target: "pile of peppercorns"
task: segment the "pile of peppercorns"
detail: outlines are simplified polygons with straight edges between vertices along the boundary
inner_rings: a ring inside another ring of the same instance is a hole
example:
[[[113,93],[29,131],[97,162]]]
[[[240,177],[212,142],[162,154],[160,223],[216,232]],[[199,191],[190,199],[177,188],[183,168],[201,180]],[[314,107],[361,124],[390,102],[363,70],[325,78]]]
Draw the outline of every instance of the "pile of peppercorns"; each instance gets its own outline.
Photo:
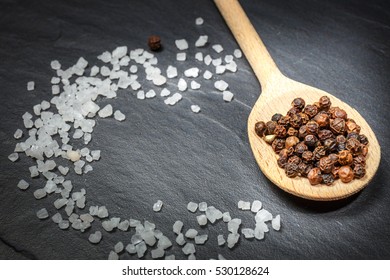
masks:
[[[348,118],[347,113],[341,108],[331,106],[331,100],[326,96],[322,96],[319,101],[307,106],[302,98],[297,98],[292,101],[292,107],[285,116],[277,113],[273,115],[271,120],[266,123],[260,121],[255,124],[255,132],[267,142],[279,156],[277,162],[280,167],[285,169],[286,175],[291,178],[299,176],[308,178],[311,185],[323,184],[330,185],[338,178],[346,184],[356,178],[362,178],[366,173],[365,168],[366,156],[368,152],[368,140],[366,136],[360,133],[360,126],[352,119]]]

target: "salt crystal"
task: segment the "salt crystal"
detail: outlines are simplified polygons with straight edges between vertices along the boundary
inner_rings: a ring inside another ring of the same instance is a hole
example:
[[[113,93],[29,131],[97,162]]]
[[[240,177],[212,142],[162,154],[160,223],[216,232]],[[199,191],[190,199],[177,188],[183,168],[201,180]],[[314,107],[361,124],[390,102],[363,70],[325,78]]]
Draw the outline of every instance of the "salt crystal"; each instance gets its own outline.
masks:
[[[116,252],[112,251],[110,251],[108,258],[108,260],[119,260],[119,256]]]
[[[63,230],[67,229],[68,227],[69,229],[69,221],[65,220],[63,220],[58,223],[58,227]]]
[[[158,212],[160,211],[163,205],[163,202],[161,200],[157,200],[157,201],[153,206],[153,211]]]
[[[180,78],[178,82],[178,87],[179,91],[185,91],[187,88],[187,82],[182,78]]]
[[[237,58],[241,58],[242,57],[242,53],[240,49],[235,49],[233,54],[235,54],[233,55]]]
[[[42,188],[40,189],[35,190],[33,194],[36,199],[41,199],[45,197],[46,197],[47,194],[46,191]]]
[[[234,96],[235,95],[231,92],[226,90],[224,91],[223,92],[223,100],[227,102],[231,102]]]
[[[23,135],[23,131],[21,129],[17,129],[14,134],[14,138],[16,139],[20,139]]]
[[[188,260],[196,260],[196,257],[194,253],[192,253],[188,255]]]
[[[226,223],[230,221],[231,221],[232,217],[231,219],[231,216],[229,212],[224,212],[222,217],[224,222]]]
[[[175,260],[175,255],[173,254],[169,255],[167,255],[165,256],[165,260]]]
[[[213,60],[210,55],[206,55],[204,58],[204,62],[207,66],[211,64]]]
[[[244,236],[246,239],[250,239],[255,237],[254,232],[254,230],[250,228],[243,228],[241,231],[241,232]]]
[[[194,78],[198,77],[199,73],[199,68],[195,67],[191,67],[193,68],[190,68],[184,71],[184,75],[187,77],[191,77]]]
[[[143,242],[143,240],[140,234],[136,233],[138,234],[134,234],[131,238],[131,243],[133,244],[137,244]]]
[[[239,239],[240,235],[237,233],[229,233],[227,239],[228,248],[230,248],[230,249],[234,247],[237,243]]]
[[[81,156],[79,151],[74,151],[70,150],[66,152],[67,156],[71,161],[75,162],[79,161]]]
[[[120,110],[116,110],[114,113],[114,118],[119,121],[123,121],[127,118],[126,117]]]
[[[183,222],[179,220],[177,222],[176,220],[173,226],[173,232],[177,234],[181,234],[180,233],[183,227]]]
[[[91,155],[93,159],[94,160],[98,160],[100,159],[101,151],[99,150],[93,150],[95,151],[91,151]]]
[[[198,105],[191,105],[191,108],[192,112],[197,113],[199,113],[201,109]]]
[[[203,79],[204,78],[208,80],[212,78],[213,74],[208,70],[206,70],[203,75]]]
[[[201,52],[197,52],[195,55],[195,59],[199,61],[203,61],[203,54]]]
[[[227,227],[229,232],[230,231],[232,233],[237,233],[240,225],[241,225],[241,219],[235,218],[233,219],[232,220],[228,222]]]
[[[254,213],[257,213],[262,207],[262,203],[258,200],[254,200],[251,207],[251,211]]]
[[[157,86],[160,86],[166,83],[167,79],[164,76],[160,75],[155,75],[152,80],[153,84]]]
[[[166,88],[163,88],[160,94],[162,97],[165,97],[170,95],[170,91]]]
[[[205,213],[208,219],[211,223],[215,223],[215,222],[223,217],[223,215],[221,211],[217,209],[213,206],[209,206],[206,210],[206,212]]]
[[[73,139],[79,139],[83,137],[84,132],[80,129],[76,129],[73,135]]]
[[[103,218],[108,217],[108,211],[106,207],[105,206],[101,206],[100,208],[99,206],[98,214],[97,214],[99,218]]]
[[[203,212],[207,210],[207,203],[205,202],[200,202],[198,207],[199,211],[202,211]]]
[[[154,259],[162,258],[165,254],[165,251],[164,250],[160,248],[157,248],[151,251],[151,257]]]
[[[14,153],[16,152],[12,153],[8,156],[8,158],[9,160],[13,162],[14,162],[19,159],[19,157],[18,153]]]
[[[118,226],[118,229],[122,231],[127,231],[130,225],[130,222],[128,220],[124,220],[120,222]]]
[[[242,210],[250,210],[250,202],[246,202],[241,200],[238,202],[238,208]]]
[[[116,253],[121,253],[124,249],[124,245],[120,240],[116,245],[115,243],[114,250]]]
[[[273,219],[272,220],[272,228],[277,231],[279,231],[281,226],[280,221],[280,215],[275,215],[277,216]]]
[[[157,247],[162,249],[164,250],[172,246],[172,243],[166,236],[162,235],[159,239],[158,244],[157,242]]]
[[[181,233],[179,233],[175,240],[176,242],[179,246],[183,246],[186,242],[184,238],[184,235]]]
[[[128,244],[125,249],[129,254],[135,254],[137,252],[134,244]]]
[[[183,253],[186,255],[194,254],[196,252],[195,247],[193,243],[186,243],[184,247],[182,249]]]
[[[197,40],[195,43],[195,46],[198,47],[203,47],[207,44],[208,40],[208,36],[206,35],[201,35]]]
[[[102,233],[100,231],[96,231],[95,233],[90,234],[90,235],[88,239],[91,243],[96,244],[100,242],[102,238]]]
[[[113,113],[113,109],[111,105],[109,104],[107,105],[98,112],[99,117],[104,118],[106,118],[112,115]]]
[[[164,100],[164,103],[168,105],[172,105],[172,106],[174,105],[182,99],[182,95],[180,93],[176,93],[174,94],[170,97],[168,97],[168,98]]]
[[[169,65],[166,71],[168,79],[169,78],[173,78],[177,77],[178,73],[177,72],[177,68],[173,66]]]
[[[214,85],[215,88],[223,92],[224,91],[227,89],[229,85],[223,80],[219,80],[215,82]]]
[[[57,186],[52,180],[48,180],[45,185],[44,190],[49,194],[53,193],[57,188]]]
[[[215,50],[218,54],[219,53],[223,51],[223,47],[219,44],[216,44],[211,47],[214,49],[214,52]]]
[[[236,63],[233,61],[225,65],[226,70],[227,70],[234,73],[235,72],[237,72],[237,68],[238,68]]]
[[[154,235],[153,231],[149,230],[146,230],[141,233],[142,240],[143,239],[147,245],[152,246],[156,243],[156,239]]]
[[[87,164],[86,166],[85,164],[84,170],[84,174],[88,174],[86,173],[93,171],[93,167],[91,165]]]
[[[218,260],[226,260],[226,259],[222,254],[218,254]]]
[[[28,184],[25,180],[22,179],[22,181],[21,179],[17,185],[18,188],[22,190],[26,190],[29,186],[29,182]]]
[[[80,215],[80,219],[84,222],[92,223],[94,220],[93,216],[92,215],[88,213],[85,213]]]
[[[145,98],[145,92],[142,90],[141,90],[137,92],[137,99],[144,100]]]
[[[226,55],[224,59],[225,62],[228,63],[232,62],[234,59],[233,55]]]
[[[189,211],[193,213],[196,212],[197,208],[198,208],[198,204],[193,202],[189,202],[187,205],[188,212]]]
[[[203,18],[199,17],[197,19],[196,17],[195,24],[198,25],[202,25],[204,22]]]
[[[226,241],[223,235],[221,234],[220,233],[217,237],[218,246],[223,246],[226,242]]]
[[[148,91],[147,91],[145,95],[145,97],[151,99],[149,98],[154,98],[156,96],[156,92],[152,89]]]
[[[258,240],[262,240],[264,237],[265,233],[263,227],[262,227],[257,224],[254,230],[254,237]]]
[[[35,82],[33,81],[29,81],[27,84],[27,90],[29,91],[33,91],[35,87]]]
[[[57,70],[61,68],[61,65],[59,61],[58,60],[54,60],[52,61],[51,61],[50,65],[53,70]]]
[[[216,58],[218,59],[214,59],[213,58],[212,63],[214,66],[218,66],[222,64],[222,59],[220,58]]]
[[[176,58],[177,61],[185,61],[186,59],[186,53],[177,53]]]
[[[59,85],[52,85],[51,90],[53,95],[58,95],[60,93],[60,89]]]
[[[258,211],[255,217],[256,222],[266,222],[272,220],[272,214],[268,211],[264,209],[262,209]]]
[[[144,243],[143,241],[139,243],[135,246],[136,248],[138,258],[142,258],[147,250],[147,248],[145,242]]]
[[[184,50],[188,49],[188,42],[184,39],[178,39],[180,40],[175,40],[175,44],[178,49],[180,50]]]
[[[193,239],[198,233],[198,231],[194,229],[188,229],[185,234],[185,237]]]
[[[48,212],[46,208],[43,208],[41,209],[36,212],[36,216],[40,219],[45,219],[49,217],[49,216]]]
[[[61,214],[57,212],[57,213],[52,216],[52,221],[57,224],[61,222],[63,220]]]
[[[195,244],[204,244],[208,239],[208,235],[206,234],[202,235],[199,235],[195,236]]]
[[[130,86],[132,86],[130,87],[134,90],[137,90],[141,88],[141,84],[137,81],[133,81]]]
[[[201,86],[198,82],[194,81],[191,81],[190,85],[191,87],[191,89],[196,90],[200,88]]]
[[[135,227],[141,223],[139,220],[133,219],[129,219],[130,227]]]

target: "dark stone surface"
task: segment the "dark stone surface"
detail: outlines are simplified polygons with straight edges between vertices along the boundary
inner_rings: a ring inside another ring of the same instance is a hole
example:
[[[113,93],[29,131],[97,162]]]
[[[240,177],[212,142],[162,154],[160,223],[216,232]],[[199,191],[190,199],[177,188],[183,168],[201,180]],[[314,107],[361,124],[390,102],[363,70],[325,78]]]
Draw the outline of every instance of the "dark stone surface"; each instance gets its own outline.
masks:
[[[364,191],[346,200],[328,203],[306,201],[286,194],[266,179],[258,169],[248,143],[246,121],[250,111],[260,91],[260,87],[245,59],[238,60],[239,70],[236,74],[225,74],[222,78],[228,81],[236,99],[226,105],[213,88],[211,81],[203,83],[199,92],[186,91],[182,101],[174,107],[165,106],[161,97],[150,100],[140,101],[126,91],[120,91],[116,100],[101,100],[98,104],[109,104],[125,113],[127,120],[121,124],[113,119],[98,119],[89,149],[102,149],[102,160],[93,163],[94,171],[81,177],[71,172],[67,177],[73,181],[76,190],[87,189],[87,208],[91,205],[107,205],[111,217],[143,219],[155,222],[158,228],[173,240],[172,225],[177,218],[183,221],[186,229],[197,226],[195,216],[185,209],[189,201],[204,201],[243,220],[244,227],[254,227],[253,214],[237,210],[237,201],[259,199],[270,213],[282,215],[282,230],[278,232],[271,230],[262,241],[242,239],[234,250],[217,246],[217,233],[228,233],[223,221],[200,231],[208,233],[210,237],[205,246],[197,246],[197,257],[201,259],[216,258],[219,252],[229,259],[390,259],[390,190],[388,186],[389,150],[388,114],[389,110],[390,11],[386,1],[321,1],[243,0],[242,4],[281,70],[289,77],[328,91],[358,109],[377,135],[382,148],[382,159],[377,175]],[[156,54],[162,69],[171,64],[178,64],[179,72],[196,64],[193,59],[183,63],[175,63],[174,39],[186,38],[192,45],[200,34],[208,34],[211,43],[221,43],[225,49],[224,54],[231,53],[237,45],[212,1],[57,1],[1,1],[0,6],[0,137],[2,143],[0,157],[0,259],[105,259],[117,241],[128,243],[134,231],[126,232],[103,233],[103,240],[98,246],[88,243],[88,234],[102,228],[100,222],[94,222],[92,229],[83,233],[71,229],[62,231],[49,219],[40,222],[34,213],[44,206],[54,215],[53,201],[58,197],[53,195],[37,202],[32,191],[44,183],[43,178],[30,180],[28,168],[34,162],[23,154],[16,164],[6,159],[15,147],[14,130],[23,126],[21,116],[26,111],[32,112],[32,106],[50,98],[51,60],[58,59],[64,67],[72,66],[81,55],[93,65],[98,54],[125,44],[130,48],[146,48],[147,37],[153,33],[161,36],[165,50]],[[21,191],[15,186],[22,177],[32,184],[26,192]],[[165,203],[161,213],[152,212],[152,206],[159,198]],[[197,115],[188,110],[191,104],[199,104],[203,111]],[[35,80],[36,91],[26,92],[26,82]],[[194,21],[199,15],[205,19],[204,26],[195,26]],[[184,259],[179,247],[175,246],[169,251]],[[192,57],[196,51],[192,46],[188,52]],[[124,253],[121,258],[134,258]]]

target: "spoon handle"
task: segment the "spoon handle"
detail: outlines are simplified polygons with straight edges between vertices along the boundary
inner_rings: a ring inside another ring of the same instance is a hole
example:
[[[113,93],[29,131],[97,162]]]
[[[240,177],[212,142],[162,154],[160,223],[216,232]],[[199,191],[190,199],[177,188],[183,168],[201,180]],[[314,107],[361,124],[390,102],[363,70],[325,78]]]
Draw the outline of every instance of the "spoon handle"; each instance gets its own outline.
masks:
[[[282,75],[266,48],[238,1],[239,0],[214,0],[216,5],[230,29],[246,57],[254,72],[260,82],[263,89],[266,88],[268,83],[273,80],[274,76],[280,76]]]

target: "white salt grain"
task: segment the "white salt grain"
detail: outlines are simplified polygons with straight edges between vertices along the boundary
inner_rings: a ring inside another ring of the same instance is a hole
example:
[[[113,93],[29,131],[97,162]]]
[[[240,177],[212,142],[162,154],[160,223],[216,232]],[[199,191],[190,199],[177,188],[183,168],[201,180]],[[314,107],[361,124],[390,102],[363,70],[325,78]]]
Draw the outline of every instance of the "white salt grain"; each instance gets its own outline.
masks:
[[[42,188],[40,189],[35,190],[33,194],[36,199],[41,199],[45,197],[46,197],[47,194],[46,191]]]
[[[237,58],[241,58],[242,57],[242,53],[241,50],[237,49],[235,49],[233,54],[235,54],[233,55]]]
[[[123,121],[127,118],[126,117],[120,110],[116,110],[114,113],[114,118],[119,121]]]
[[[50,65],[53,70],[59,70],[61,67],[61,65],[59,61],[58,60],[54,60],[52,61],[51,61]]]
[[[187,77],[194,78],[198,77],[199,73],[199,68],[195,67],[191,67],[193,68],[190,68],[184,71],[184,75]]]
[[[12,153],[8,156],[8,158],[9,160],[13,162],[14,162],[19,159],[19,157],[18,153],[14,153],[16,152]]]
[[[230,248],[230,249],[234,247],[237,243],[239,239],[240,235],[237,233],[229,233],[227,239],[228,248]]]
[[[22,190],[26,190],[29,186],[29,183],[28,183],[24,180],[23,179],[19,181],[17,185],[18,188]]]
[[[200,215],[196,217],[197,221],[200,226],[205,226],[207,223],[207,219],[206,215],[202,214],[203,215]]]
[[[71,161],[76,162],[79,160],[80,160],[81,155],[79,151],[74,151],[71,150],[67,151],[67,156]]]
[[[198,25],[202,25],[204,22],[203,18],[199,17],[197,19],[196,17],[195,24]]]
[[[186,255],[194,254],[196,252],[195,247],[193,243],[187,243],[182,249],[183,253]]]
[[[69,228],[69,221],[65,220],[63,220],[59,222],[58,225],[60,229],[64,230],[68,228]]]
[[[250,228],[243,228],[241,231],[241,232],[244,236],[247,239],[251,239],[255,237],[254,232],[254,230]]]
[[[194,81],[191,81],[190,85],[191,87],[191,89],[196,90],[200,88],[201,86],[198,82]]]
[[[194,238],[195,244],[201,244],[201,245],[205,243],[208,239],[208,235],[206,234],[202,235],[199,235],[195,236],[195,240]]]
[[[229,232],[230,231],[232,233],[237,233],[239,228],[241,224],[241,219],[235,218],[233,219],[232,220],[228,222],[227,227]]]
[[[195,59],[199,61],[203,61],[203,54],[201,52],[197,52],[195,55]]]
[[[57,212],[57,213],[52,216],[52,221],[57,224],[63,220],[61,214]]]
[[[210,55],[206,55],[204,58],[204,62],[207,66],[210,65],[213,60]]]
[[[48,101],[44,100],[41,102],[41,108],[42,110],[46,110],[50,108],[50,103]]]
[[[255,217],[256,222],[266,222],[272,220],[272,214],[268,211],[264,209],[262,209],[258,211]]]
[[[206,35],[201,35],[197,40],[195,43],[195,46],[198,47],[203,47],[207,44],[208,40],[208,36]]]
[[[222,92],[226,90],[228,87],[229,86],[228,83],[227,83],[223,80],[219,80],[214,83],[214,87],[220,91],[222,91]]]
[[[176,58],[177,61],[185,61],[186,59],[186,53],[177,53]]]
[[[116,253],[121,253],[124,249],[124,245],[120,240],[116,245],[115,243],[114,250]]]
[[[217,237],[218,246],[223,246],[226,242],[226,241],[223,235],[221,234],[220,233]]]
[[[179,246],[183,246],[186,242],[183,234],[181,233],[179,233],[175,240],[176,242]]]
[[[95,233],[90,234],[90,235],[88,239],[91,243],[96,244],[100,242],[102,238],[102,233],[100,231],[96,231]]]
[[[157,201],[153,206],[153,211],[158,212],[160,211],[163,205],[163,202],[161,200],[157,200]]]
[[[217,209],[213,206],[210,206],[206,209],[205,213],[208,219],[212,224],[223,217],[223,215],[221,211]]]
[[[169,65],[166,71],[168,79],[169,78],[173,78],[177,77],[178,74],[177,69],[176,67]]]
[[[163,235],[159,238],[157,245],[157,247],[163,249],[163,250],[167,249],[173,245],[171,241],[170,242],[169,238]]]
[[[21,129],[17,129],[14,134],[14,138],[16,139],[20,139],[23,135],[23,131]]]
[[[188,42],[184,39],[178,39],[180,40],[175,40],[175,44],[178,49],[180,50],[184,50],[188,49]]]
[[[35,87],[35,82],[33,81],[29,81],[27,84],[27,90],[29,91],[33,91]]]
[[[173,226],[173,232],[177,234],[181,234],[180,233],[183,227],[183,222],[179,220],[177,222],[176,220]]]
[[[178,82],[178,89],[179,91],[183,91],[187,90],[187,82],[182,78],[180,78]]]
[[[196,212],[197,208],[198,208],[198,204],[193,202],[189,202],[187,205],[188,212],[189,211],[193,213]]]
[[[258,200],[254,200],[251,207],[251,211],[254,213],[257,213],[262,207],[262,203]]]
[[[238,208],[242,210],[250,210],[250,202],[242,201],[240,200],[238,203]]]
[[[192,112],[197,113],[199,113],[201,109],[198,105],[191,105],[191,108]]]
[[[206,70],[203,75],[203,79],[204,78],[208,80],[212,78],[213,74],[208,70]]]
[[[156,92],[152,89],[148,91],[147,91],[145,95],[146,98],[151,99],[149,98],[154,98],[156,96]]]
[[[153,231],[149,230],[144,230],[141,234],[142,239],[144,240],[147,245],[152,246],[156,243],[156,239],[154,235]]]
[[[164,250],[160,248],[157,248],[151,251],[151,257],[154,259],[162,258],[165,254],[165,251]]]
[[[221,65],[217,65],[216,68],[215,73],[220,75],[221,74],[225,73],[226,67],[227,66]]]
[[[137,92],[137,99],[144,100],[145,98],[145,92],[142,90],[141,90]]]
[[[53,95],[58,95],[60,93],[60,89],[59,85],[52,85],[51,90]]]
[[[223,47],[219,44],[216,44],[211,47],[214,49],[214,52],[215,50],[218,54],[219,53],[223,51]]]
[[[110,251],[108,258],[108,260],[119,260],[119,256],[116,252],[112,251]]]
[[[165,260],[175,260],[175,256],[176,255],[173,254],[165,256]]]
[[[277,231],[279,231],[281,226],[280,221],[280,215],[275,215],[277,216],[273,219],[272,220],[272,228]]]
[[[199,211],[202,211],[203,212],[207,210],[207,203],[205,202],[200,202],[198,206]]]
[[[224,212],[223,214],[223,218],[222,216],[224,222],[226,223],[230,221],[231,221],[232,217],[231,219],[231,216],[229,212]]]
[[[45,219],[49,217],[49,216],[48,212],[46,208],[43,208],[41,209],[36,212],[36,216],[40,219]]]
[[[163,88],[160,94],[160,96],[165,97],[170,95],[170,91],[166,88]]]
[[[113,113],[113,109],[111,105],[109,104],[107,105],[98,112],[99,117],[104,118],[106,118],[112,115]]]
[[[231,102],[234,96],[235,95],[231,92],[226,90],[224,91],[223,92],[223,100],[227,102]]]
[[[127,220],[123,220],[125,221],[121,221],[118,226],[118,229],[122,231],[127,231],[130,225],[130,222]]]
[[[137,252],[136,249],[135,245],[133,244],[128,244],[125,249],[129,254],[135,254]]]
[[[222,59],[221,58],[217,58],[212,60],[212,64],[215,66],[218,66],[222,64]]]
[[[147,248],[145,242],[141,241],[143,242],[141,242],[136,245],[136,249],[138,258],[142,258],[147,250]]]
[[[173,106],[174,105],[182,99],[182,95],[180,93],[176,93],[166,99],[164,101],[165,104]]]
[[[194,229],[188,229],[185,234],[185,237],[192,239],[196,238],[195,237],[198,233],[198,231]]]

